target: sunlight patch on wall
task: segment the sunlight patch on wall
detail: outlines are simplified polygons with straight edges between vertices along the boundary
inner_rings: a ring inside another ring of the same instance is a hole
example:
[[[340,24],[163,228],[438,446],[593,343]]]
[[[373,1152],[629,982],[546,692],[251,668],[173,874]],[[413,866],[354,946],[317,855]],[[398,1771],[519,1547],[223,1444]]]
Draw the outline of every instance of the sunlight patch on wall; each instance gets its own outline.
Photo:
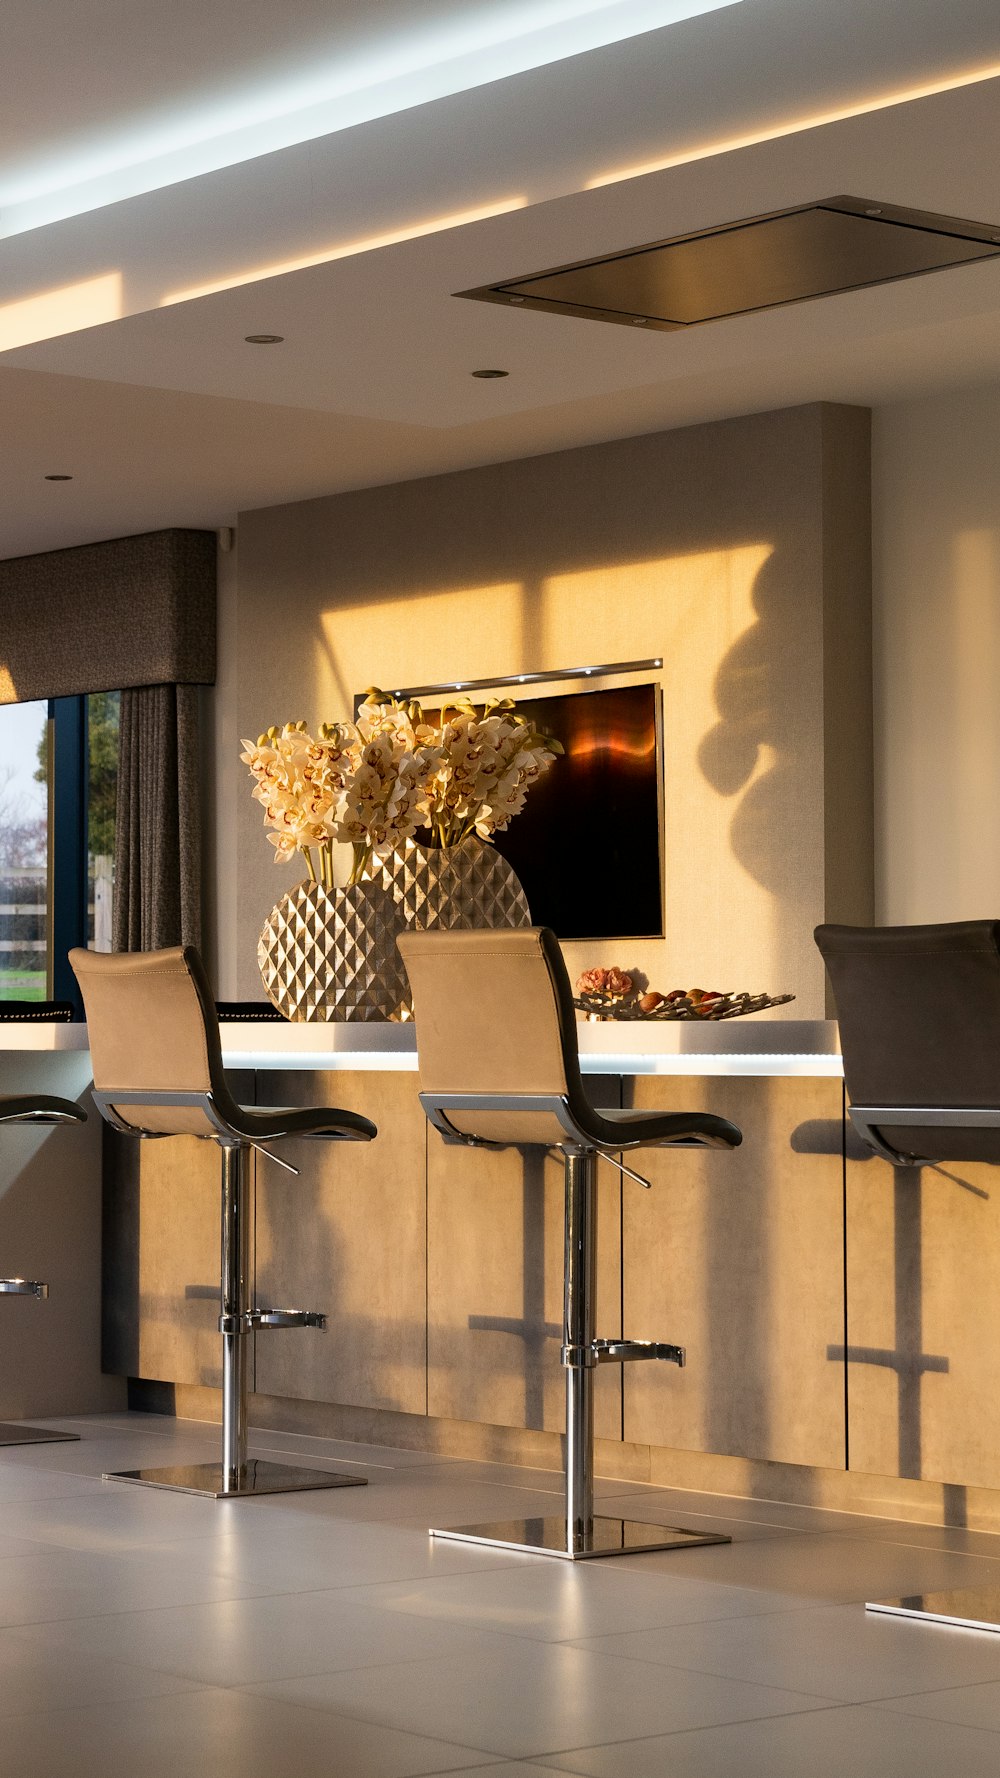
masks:
[[[580,636],[601,636],[601,659],[662,656],[663,668],[653,676],[663,687],[666,948],[671,970],[683,969],[688,985],[740,988],[777,979],[775,897],[735,856],[731,827],[747,793],[773,768],[772,748],[760,748],[731,792],[708,784],[698,757],[704,737],[718,725],[717,680],[733,648],[759,621],[754,597],[757,578],[774,551],[770,544],[681,554],[661,560],[606,566],[547,579],[539,611],[538,647],[543,661],[555,663],[563,653],[578,652]],[[630,945],[628,955],[664,987],[684,984],[660,981],[662,940]],[[584,964],[583,948],[572,945],[570,952]],[[602,811],[598,818],[613,819],[613,811]]]
[[[361,254],[505,214],[525,207],[527,200],[525,196],[514,196],[471,209],[404,225],[393,231],[356,240],[313,252],[305,256],[227,274],[211,282],[170,292],[161,298],[160,306],[170,306],[312,267]]]
[[[440,586],[370,598],[345,593],[322,613],[313,677],[315,704],[293,714],[330,721],[351,716],[353,696],[372,684],[409,685],[660,656],[662,670],[632,677],[657,679],[663,688],[667,940],[633,941],[619,960],[643,968],[657,981],[666,969],[723,988],[784,986],[777,944],[782,920],[774,890],[757,880],[734,853],[733,819],[775,767],[774,748],[763,744],[741,761],[730,787],[709,784],[698,754],[705,736],[719,725],[718,680],[738,645],[760,623],[754,593],[760,571],[774,552],[767,542],[691,552],[654,560],[604,563],[571,572],[518,581],[448,588]],[[776,831],[770,840],[794,880],[796,840]],[[585,946],[568,946],[572,967],[583,967]],[[594,809],[595,824],[615,818],[612,810]],[[568,682],[567,690],[601,685],[602,680]]]
[[[391,686],[488,677],[492,674],[520,670],[523,590],[520,580],[469,587],[406,592],[399,597],[352,602],[347,598],[322,614],[315,669],[317,720],[349,720],[353,714],[353,697],[371,685]]]
[[[122,274],[117,271],[0,305],[0,352],[120,319],[122,314]]]
[[[939,781],[940,812],[952,862],[951,888],[955,911],[945,918],[972,918],[993,913],[1000,870],[1000,824],[997,820],[997,761],[1000,756],[1000,601],[996,592],[1000,555],[997,536],[992,528],[976,528],[955,535],[944,656],[939,655],[933,729],[938,776],[945,761],[944,782]]]

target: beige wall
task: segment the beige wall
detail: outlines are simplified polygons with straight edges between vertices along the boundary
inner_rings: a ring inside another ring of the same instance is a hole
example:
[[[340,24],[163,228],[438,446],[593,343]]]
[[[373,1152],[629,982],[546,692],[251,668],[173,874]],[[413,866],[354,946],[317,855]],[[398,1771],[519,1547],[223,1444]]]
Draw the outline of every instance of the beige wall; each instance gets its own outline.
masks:
[[[883,408],[875,413],[873,436],[877,918],[902,923],[994,916],[1000,911],[1000,504],[1000,387],[992,386]]]
[[[661,655],[665,719],[666,939],[567,946],[571,970],[597,960],[637,965],[664,988],[679,983],[796,992],[796,1016],[823,1015],[822,974],[810,931],[823,917],[870,918],[868,647],[868,416],[864,410],[815,405],[244,514],[239,526],[238,625],[222,599],[237,668],[220,686],[216,736],[219,839],[220,992],[257,996],[256,938],[267,911],[295,879],[294,869],[274,866],[238,755],[238,738],[290,718],[335,719],[351,715],[353,695],[372,683],[413,684]],[[859,838],[852,848],[840,842],[845,821]]]

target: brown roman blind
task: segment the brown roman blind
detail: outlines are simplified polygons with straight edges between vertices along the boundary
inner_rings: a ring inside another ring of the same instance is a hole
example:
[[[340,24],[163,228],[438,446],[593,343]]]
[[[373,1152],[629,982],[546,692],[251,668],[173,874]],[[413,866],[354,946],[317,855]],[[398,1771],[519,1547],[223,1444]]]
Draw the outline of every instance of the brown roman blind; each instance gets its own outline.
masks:
[[[0,561],[0,704],[142,686],[211,684],[216,674],[216,535],[211,531],[172,529]]]

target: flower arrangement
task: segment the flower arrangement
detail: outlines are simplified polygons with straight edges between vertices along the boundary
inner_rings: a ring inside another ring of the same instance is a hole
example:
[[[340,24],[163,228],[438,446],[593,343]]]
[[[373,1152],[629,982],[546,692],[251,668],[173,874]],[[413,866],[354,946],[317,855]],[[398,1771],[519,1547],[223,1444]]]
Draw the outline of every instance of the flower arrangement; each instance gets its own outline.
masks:
[[[323,724],[315,738],[301,721],[271,728],[254,743],[244,739],[241,756],[255,782],[252,794],[263,807],[276,862],[286,862],[303,852],[310,879],[333,887],[333,843],[349,843],[354,850],[351,884],[363,878],[374,857],[384,857],[423,830],[438,847],[455,847],[474,834],[487,841],[523,808],[528,789],[563,749],[556,739],[536,732],[508,698],[477,707],[465,700],[442,708],[436,721],[429,720],[416,700],[402,701],[373,686],[367,693],[355,723]]]

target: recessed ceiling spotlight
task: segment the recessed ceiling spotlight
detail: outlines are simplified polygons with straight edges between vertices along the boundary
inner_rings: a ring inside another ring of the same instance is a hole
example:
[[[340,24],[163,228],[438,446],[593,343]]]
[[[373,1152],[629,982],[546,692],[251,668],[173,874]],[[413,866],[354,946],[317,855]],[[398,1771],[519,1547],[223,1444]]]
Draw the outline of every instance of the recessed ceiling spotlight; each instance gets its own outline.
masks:
[[[644,316],[637,316],[632,318],[632,325],[639,326],[643,326],[647,325],[647,318]]]
[[[271,345],[284,342],[284,337],[273,333],[258,333],[245,336],[245,342],[257,345]]]
[[[514,295],[509,298],[510,303],[513,305],[520,305],[524,303],[526,299],[522,296]]]
[[[49,473],[44,476],[44,479],[51,482],[67,482],[73,479],[72,474],[60,473]]]
[[[488,380],[505,378],[510,374],[506,370],[495,368],[487,368],[474,371],[470,373],[475,378]]]

